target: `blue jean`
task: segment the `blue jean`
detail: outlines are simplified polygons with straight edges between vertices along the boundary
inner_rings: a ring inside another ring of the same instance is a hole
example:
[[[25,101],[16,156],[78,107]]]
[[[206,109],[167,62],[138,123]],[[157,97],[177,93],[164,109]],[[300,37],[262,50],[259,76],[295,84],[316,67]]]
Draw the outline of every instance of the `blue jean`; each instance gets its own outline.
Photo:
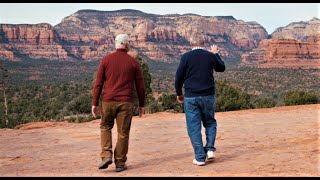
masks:
[[[206,158],[206,152],[210,150],[214,151],[217,149],[214,147],[215,143],[217,127],[217,123],[215,117],[214,118],[215,112],[215,95],[210,96],[186,97],[184,99],[184,109],[186,116],[187,131],[191,141],[194,150],[195,158],[198,162],[204,162]],[[206,140],[206,144],[204,147],[203,144],[201,130],[201,122],[205,128]]]

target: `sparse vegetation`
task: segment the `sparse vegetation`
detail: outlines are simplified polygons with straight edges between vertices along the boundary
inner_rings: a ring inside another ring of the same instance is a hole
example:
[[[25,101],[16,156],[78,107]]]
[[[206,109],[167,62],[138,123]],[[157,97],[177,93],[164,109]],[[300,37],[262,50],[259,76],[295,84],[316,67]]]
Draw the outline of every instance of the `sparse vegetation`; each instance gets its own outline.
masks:
[[[86,122],[94,119],[91,115],[91,102],[94,73],[98,67],[99,61],[81,62],[50,61],[42,60],[27,60],[29,61],[17,62],[2,61],[1,66],[8,70],[8,77],[6,80],[6,94],[8,109],[8,123],[6,126],[6,119],[3,94],[3,88],[0,89],[1,96],[0,101],[0,127],[7,127],[12,128],[20,124],[36,121],[55,121]],[[287,105],[310,104],[319,103],[319,80],[318,75],[320,71],[315,69],[306,70],[302,69],[261,69],[249,67],[233,68],[228,68],[224,73],[215,73],[216,85],[216,111],[226,111],[253,108],[267,108],[277,106]],[[155,63],[151,61],[141,61],[147,94],[147,104],[146,113],[152,113],[168,110],[178,112],[183,112],[183,105],[176,102],[176,97],[174,87],[175,69],[177,64]],[[159,92],[163,93],[159,99],[155,99],[152,95],[152,92]],[[137,97],[134,102],[137,104]]]

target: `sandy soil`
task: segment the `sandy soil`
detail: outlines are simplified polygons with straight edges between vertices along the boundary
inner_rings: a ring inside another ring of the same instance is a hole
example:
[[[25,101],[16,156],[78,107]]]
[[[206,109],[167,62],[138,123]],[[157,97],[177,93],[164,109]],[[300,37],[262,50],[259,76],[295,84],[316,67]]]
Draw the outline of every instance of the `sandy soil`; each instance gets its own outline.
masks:
[[[100,151],[99,120],[79,124],[62,122],[58,123],[48,122],[42,122],[26,124],[19,129],[0,129],[0,176],[7,176],[320,176],[320,150],[319,125],[320,120],[319,111],[320,105],[314,105],[292,106],[263,109],[249,110],[216,113],[216,118],[218,122],[218,128],[216,144],[217,152],[217,157],[215,161],[209,162],[204,166],[197,166],[192,164],[194,155],[186,129],[185,118],[184,114],[165,112],[147,115],[142,118],[134,117],[132,124],[127,165],[129,169],[119,173],[115,172],[114,164],[110,165],[108,169],[102,170],[97,169],[100,162]],[[113,133],[113,145],[116,141],[116,124]]]

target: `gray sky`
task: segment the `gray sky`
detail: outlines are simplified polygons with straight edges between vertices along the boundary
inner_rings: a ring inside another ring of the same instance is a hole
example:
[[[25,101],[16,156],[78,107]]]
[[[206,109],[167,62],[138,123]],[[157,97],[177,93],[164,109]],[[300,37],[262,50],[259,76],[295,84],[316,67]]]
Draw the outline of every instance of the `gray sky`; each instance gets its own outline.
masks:
[[[92,9],[105,11],[109,11],[123,9],[134,9],[149,13],[162,15],[167,14],[176,14],[192,13],[207,16],[227,16],[232,15],[234,18],[246,21],[255,21],[262,25],[268,32],[270,35],[276,28],[285,26],[292,22],[307,21],[315,17],[320,18],[320,3],[0,3],[0,23],[21,24],[25,24],[48,23],[54,26],[60,22],[65,17],[81,9]]]

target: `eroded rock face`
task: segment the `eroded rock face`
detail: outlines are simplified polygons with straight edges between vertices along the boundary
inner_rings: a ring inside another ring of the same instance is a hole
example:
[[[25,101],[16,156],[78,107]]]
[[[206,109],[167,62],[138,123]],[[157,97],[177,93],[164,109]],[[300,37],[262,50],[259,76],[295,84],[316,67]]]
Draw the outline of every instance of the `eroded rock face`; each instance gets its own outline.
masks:
[[[36,59],[48,59],[73,60],[68,55],[64,48],[60,44],[55,41],[56,37],[52,26],[49,24],[42,24],[30,25],[24,24],[18,25],[4,24],[0,24],[0,59],[16,60],[20,60],[26,57]]]
[[[201,16],[193,14],[175,15],[161,15],[149,14],[134,10],[105,11],[85,10],[81,10],[64,18],[61,23],[53,27],[48,24],[26,25],[18,25],[0,24],[0,46],[11,45],[11,49],[6,49],[6,51],[11,51],[17,57],[22,54],[32,58],[37,58],[71,60],[75,59],[82,60],[91,60],[100,59],[107,53],[114,50],[114,39],[117,34],[126,33],[130,35],[133,47],[139,52],[145,54],[149,59],[168,62],[178,61],[182,53],[191,49],[188,40],[191,34],[198,31],[205,33],[206,44],[208,47],[214,43],[222,48],[221,52],[224,57],[239,57],[240,53],[251,50],[257,46],[261,40],[267,38],[268,34],[262,26],[255,22],[245,22],[241,20],[237,20],[230,16],[217,17]],[[10,59],[8,52],[1,51],[0,54],[5,54]]]
[[[116,35],[120,33],[126,33],[130,35],[132,43],[137,50],[147,55],[150,59],[170,62],[178,60],[181,54],[190,49],[188,40],[191,34],[196,31],[205,32],[205,37],[207,44],[218,43],[222,48],[222,55],[234,57],[239,55],[239,50],[250,50],[256,47],[260,40],[267,37],[267,31],[260,25],[253,22],[247,23],[243,21],[234,19],[233,17],[206,17],[192,14],[178,15],[167,15],[163,16],[151,14],[147,14],[139,11],[127,10],[108,12],[88,10],[83,10],[73,14],[63,19],[61,23],[55,26],[55,30],[63,40],[75,44],[79,44],[83,43],[97,48],[101,45],[113,46],[113,40]],[[94,54],[91,58],[98,57]],[[83,56],[77,54],[75,56]]]
[[[15,54],[11,51],[10,50],[7,46],[0,46],[0,59],[7,59],[11,60],[18,59],[13,55]]]
[[[23,24],[19,25],[5,24],[0,24],[1,37],[2,37],[0,41],[10,43],[8,44],[15,43],[25,43],[29,45],[42,45],[53,44],[54,40],[53,39],[53,27],[49,24],[41,24],[33,25]]]
[[[297,22],[291,23],[287,26],[283,28],[278,28],[272,35],[272,39],[267,39],[260,41],[258,47],[249,52],[242,55],[242,60],[241,64],[246,65],[257,65],[260,67],[279,67],[302,68],[320,68],[320,19],[314,18],[309,21],[305,22]]]
[[[272,39],[260,41],[259,47],[248,53],[242,54],[242,64],[247,65],[257,65],[261,67],[281,67],[304,68],[313,68],[320,69],[320,32],[317,38],[313,36],[307,38],[307,42],[298,41],[293,39]]]

